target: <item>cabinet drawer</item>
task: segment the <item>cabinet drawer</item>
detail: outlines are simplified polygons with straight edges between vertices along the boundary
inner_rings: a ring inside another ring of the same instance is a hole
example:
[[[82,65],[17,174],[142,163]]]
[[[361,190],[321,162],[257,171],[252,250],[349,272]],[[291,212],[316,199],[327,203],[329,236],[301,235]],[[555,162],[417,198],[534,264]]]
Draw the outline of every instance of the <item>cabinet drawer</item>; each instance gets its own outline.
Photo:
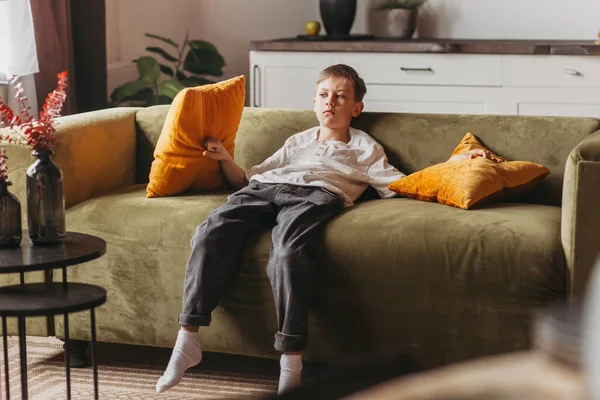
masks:
[[[476,87],[409,85],[385,85],[371,84],[365,97],[365,110],[371,112],[395,112],[418,113],[459,114],[485,114],[493,112],[502,112],[502,107],[498,102],[501,98],[502,87]]]
[[[531,55],[529,56],[503,56],[503,80],[505,86],[525,87],[600,87],[600,56],[566,56],[544,55]]]
[[[341,63],[349,65],[356,69],[367,84],[433,85],[458,86],[502,86],[502,62],[501,55],[434,54],[422,54],[402,53],[398,54],[378,53],[332,53],[332,60],[334,64]]]

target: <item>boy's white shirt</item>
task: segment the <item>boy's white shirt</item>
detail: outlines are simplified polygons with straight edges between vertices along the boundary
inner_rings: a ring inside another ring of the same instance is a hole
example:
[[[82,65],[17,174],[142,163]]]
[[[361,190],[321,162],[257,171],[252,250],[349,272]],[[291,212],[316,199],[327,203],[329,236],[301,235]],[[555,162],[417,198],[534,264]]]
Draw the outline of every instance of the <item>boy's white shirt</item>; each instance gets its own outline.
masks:
[[[353,205],[354,201],[371,185],[376,189],[382,198],[392,197],[396,194],[388,189],[389,184],[405,175],[389,164],[382,146],[365,132],[353,128],[349,129],[350,141],[346,143],[339,141],[318,141],[319,127],[315,127],[291,136],[277,152],[260,164],[245,172],[248,182],[252,179],[264,183],[286,183],[296,185],[322,187],[341,196],[344,200],[346,207]]]

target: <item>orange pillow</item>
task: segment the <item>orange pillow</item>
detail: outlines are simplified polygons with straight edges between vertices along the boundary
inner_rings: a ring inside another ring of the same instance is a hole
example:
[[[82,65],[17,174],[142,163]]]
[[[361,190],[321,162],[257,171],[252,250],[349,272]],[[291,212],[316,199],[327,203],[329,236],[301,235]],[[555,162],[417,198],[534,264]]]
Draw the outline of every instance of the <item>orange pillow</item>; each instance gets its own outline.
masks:
[[[482,149],[490,153],[491,159],[480,157],[474,159],[446,162],[429,167],[393,182],[389,185],[389,189],[403,196],[426,201],[438,201],[439,203],[464,209],[498,200],[513,198],[529,191],[543,181],[550,172],[546,167],[536,163],[521,161],[508,161],[485,148],[473,134],[467,133],[453,152],[452,156],[476,149]]]
[[[204,142],[209,138],[217,138],[222,142],[226,150],[233,156],[235,136],[240,122],[245,100],[245,79],[243,75],[214,84],[183,89],[173,100],[155,149],[147,189],[147,197],[159,197],[173,195],[188,191],[203,191],[226,188],[226,181],[220,170],[219,161],[201,155],[205,149]]]

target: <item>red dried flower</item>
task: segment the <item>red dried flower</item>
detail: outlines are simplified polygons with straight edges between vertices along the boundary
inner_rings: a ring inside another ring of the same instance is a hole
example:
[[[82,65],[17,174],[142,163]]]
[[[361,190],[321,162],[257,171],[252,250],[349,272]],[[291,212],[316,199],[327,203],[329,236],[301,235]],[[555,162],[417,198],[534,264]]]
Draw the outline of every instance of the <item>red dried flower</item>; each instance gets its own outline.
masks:
[[[21,84],[16,76],[11,79],[11,84],[15,91],[15,97],[20,109],[20,116],[15,114],[12,109],[5,104],[0,97],[0,127],[4,126],[8,127],[19,135],[21,140],[17,140],[14,136],[0,134],[0,140],[7,140],[10,142],[24,142],[35,151],[46,151],[51,150],[56,131],[55,124],[55,118],[59,117],[67,95],[66,92],[68,85],[68,75],[65,70],[57,75],[58,80],[57,89],[48,95],[42,109],[39,114],[39,119],[34,118],[30,111],[28,104],[28,98],[24,95],[24,91]]]

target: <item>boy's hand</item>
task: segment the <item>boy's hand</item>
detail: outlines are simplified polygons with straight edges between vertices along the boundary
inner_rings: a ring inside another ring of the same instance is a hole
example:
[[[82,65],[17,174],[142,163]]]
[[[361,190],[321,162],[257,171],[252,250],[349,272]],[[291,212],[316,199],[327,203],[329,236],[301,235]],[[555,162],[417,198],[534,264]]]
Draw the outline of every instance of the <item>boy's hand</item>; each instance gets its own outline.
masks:
[[[207,150],[202,153],[203,155],[216,160],[223,161],[231,160],[231,156],[226,150],[221,142],[217,139],[211,139],[206,140],[204,145]]]
[[[451,157],[448,161],[448,162],[453,161],[458,161],[480,157],[485,157],[483,158],[491,159],[491,158],[490,154],[486,151],[481,149],[477,149],[475,150],[471,150],[461,154]]]

